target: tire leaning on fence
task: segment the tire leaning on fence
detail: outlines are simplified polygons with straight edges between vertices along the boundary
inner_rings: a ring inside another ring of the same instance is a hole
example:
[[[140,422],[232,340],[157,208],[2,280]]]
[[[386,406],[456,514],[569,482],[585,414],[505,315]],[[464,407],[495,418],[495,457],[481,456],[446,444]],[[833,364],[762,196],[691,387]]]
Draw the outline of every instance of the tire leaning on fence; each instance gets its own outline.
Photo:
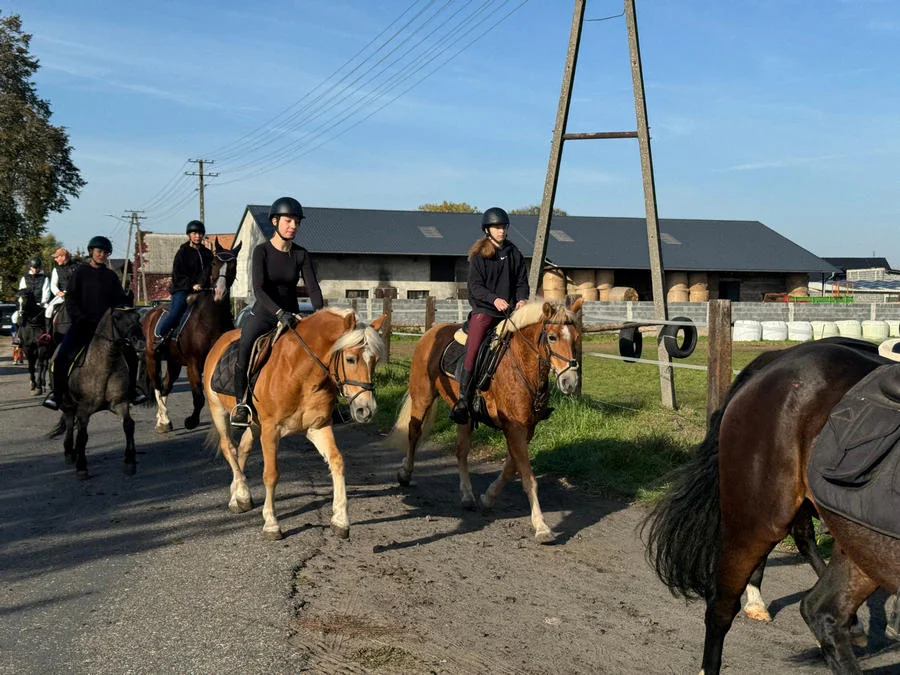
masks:
[[[626,363],[633,363],[635,362],[627,359],[635,358],[634,359],[640,358],[642,351],[642,334],[640,333],[638,325],[629,325],[619,330],[619,352],[622,357],[626,357]]]
[[[659,333],[658,341],[662,341],[667,353],[673,358],[686,358],[690,356],[696,347],[698,338],[697,328],[692,325],[667,325],[663,326]],[[691,319],[686,317],[676,317],[671,321],[680,322],[691,322]],[[681,337],[679,340],[679,333]]]

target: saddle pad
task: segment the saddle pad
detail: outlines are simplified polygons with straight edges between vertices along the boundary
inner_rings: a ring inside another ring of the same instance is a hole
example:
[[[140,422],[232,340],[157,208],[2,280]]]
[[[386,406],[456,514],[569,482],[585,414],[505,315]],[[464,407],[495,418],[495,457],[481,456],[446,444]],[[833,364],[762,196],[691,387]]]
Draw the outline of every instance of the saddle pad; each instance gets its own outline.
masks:
[[[234,372],[237,361],[240,340],[234,340],[225,350],[218,362],[210,382],[211,388],[218,393],[234,396]],[[274,343],[277,329],[273,329],[263,334],[257,338],[254,349],[251,353],[250,375],[248,385],[251,393],[254,388],[262,368],[271,353],[271,348]]]
[[[189,303],[179,322],[173,331],[170,339],[177,340],[192,312],[193,311],[194,303]],[[157,321],[157,326],[170,311],[170,307],[164,307],[161,312]]]
[[[892,364],[878,367],[849,390],[832,410],[824,427],[814,441],[807,470],[809,486],[817,503],[851,520],[887,535],[900,538],[900,448],[900,365]]]
[[[455,340],[448,343],[441,356],[440,366],[443,372],[457,381],[460,381],[463,371],[466,348],[464,343]]]

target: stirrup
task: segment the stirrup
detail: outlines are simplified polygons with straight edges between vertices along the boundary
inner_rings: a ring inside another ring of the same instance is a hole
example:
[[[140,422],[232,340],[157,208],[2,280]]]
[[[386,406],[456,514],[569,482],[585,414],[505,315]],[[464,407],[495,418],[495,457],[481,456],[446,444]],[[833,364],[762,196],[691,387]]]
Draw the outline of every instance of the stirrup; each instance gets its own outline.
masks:
[[[471,419],[471,411],[468,405],[460,405],[461,401],[452,408],[449,414],[449,419],[453,422],[460,425],[469,423]]]
[[[230,423],[233,427],[246,428],[250,426],[253,422],[253,415],[251,407],[245,403],[237,403],[230,413]],[[246,420],[236,420],[237,412],[246,410]]]
[[[55,399],[54,392],[51,391],[47,396],[42,403],[43,406],[54,411],[58,411],[59,409],[58,403]]]

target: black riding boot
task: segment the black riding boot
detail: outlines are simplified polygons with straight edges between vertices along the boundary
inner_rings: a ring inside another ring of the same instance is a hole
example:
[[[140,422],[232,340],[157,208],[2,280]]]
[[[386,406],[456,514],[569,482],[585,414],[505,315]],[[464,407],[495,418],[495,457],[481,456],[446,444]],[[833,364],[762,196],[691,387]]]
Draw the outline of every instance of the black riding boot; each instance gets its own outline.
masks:
[[[141,366],[139,356],[131,349],[124,350],[126,362],[128,363],[129,374],[128,397],[129,401],[134,405],[140,405],[144,403],[148,400],[147,392],[144,392],[142,387],[138,388],[138,372]]]
[[[451,411],[449,415],[450,420],[457,424],[466,424],[470,421],[474,388],[474,379],[470,370],[464,370],[460,380],[458,401]]]
[[[67,392],[68,388],[68,366],[64,363],[56,362],[53,367],[53,387],[43,402],[43,406],[55,411],[60,409],[60,403]]]
[[[246,369],[236,364],[234,374],[234,381],[236,404],[235,408],[231,412],[230,419],[231,425],[237,427],[249,427],[252,415],[250,407],[244,400],[247,388],[247,374]]]

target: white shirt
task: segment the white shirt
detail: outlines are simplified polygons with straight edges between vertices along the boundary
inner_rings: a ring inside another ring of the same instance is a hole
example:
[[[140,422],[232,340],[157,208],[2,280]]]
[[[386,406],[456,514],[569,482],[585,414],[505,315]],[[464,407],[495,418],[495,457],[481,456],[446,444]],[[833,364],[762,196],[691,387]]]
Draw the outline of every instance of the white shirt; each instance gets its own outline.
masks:
[[[45,306],[51,300],[51,294],[50,281],[45,274],[44,277],[44,281],[41,292],[41,296],[38,300],[41,306]],[[26,280],[24,275],[20,280],[19,289],[26,289]],[[30,271],[28,275],[32,275]]]

